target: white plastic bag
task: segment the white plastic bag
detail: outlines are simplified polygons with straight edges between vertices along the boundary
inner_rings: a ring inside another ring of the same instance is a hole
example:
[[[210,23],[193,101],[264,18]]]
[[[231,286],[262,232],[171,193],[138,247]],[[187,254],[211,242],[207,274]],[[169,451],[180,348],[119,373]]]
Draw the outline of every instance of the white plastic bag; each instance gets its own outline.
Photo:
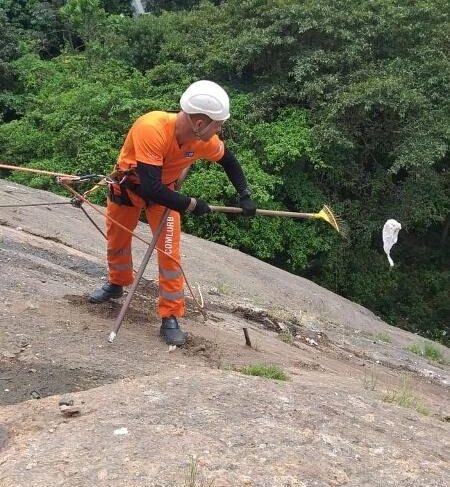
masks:
[[[401,229],[401,224],[394,219],[388,219],[384,225],[382,233],[383,243],[384,252],[386,253],[390,266],[394,266],[394,262],[390,256],[390,252],[393,245],[397,242],[399,230]]]

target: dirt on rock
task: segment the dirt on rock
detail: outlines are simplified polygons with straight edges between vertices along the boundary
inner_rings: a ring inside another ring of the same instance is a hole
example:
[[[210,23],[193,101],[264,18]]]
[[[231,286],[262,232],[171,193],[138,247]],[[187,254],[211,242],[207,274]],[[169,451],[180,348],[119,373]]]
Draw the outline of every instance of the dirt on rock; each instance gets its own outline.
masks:
[[[450,485],[449,353],[436,343],[444,357],[444,363],[433,362],[407,351],[407,345],[427,341],[384,323],[369,311],[306,280],[280,270],[234,250],[183,234],[184,269],[195,290],[199,284],[206,308],[200,312],[189,295],[186,315],[181,322],[188,335],[186,346],[172,351],[160,340],[156,309],[158,290],[154,257],[136,293],[117,337],[111,345],[107,339],[125,298],[98,305],[89,303],[87,296],[105,280],[104,240],[79,210],[68,205],[50,206],[0,209],[0,487],[96,486],[121,487],[224,487],[425,486],[442,487]],[[1,204],[64,202],[61,197],[0,180]],[[242,374],[241,369],[253,365],[255,373],[265,366],[274,366],[288,374],[287,382]],[[146,247],[135,241],[135,267],[140,261]],[[243,328],[249,331],[252,347],[246,345]],[[144,224],[137,230],[143,235],[149,232]],[[101,226],[102,218],[92,215]]]

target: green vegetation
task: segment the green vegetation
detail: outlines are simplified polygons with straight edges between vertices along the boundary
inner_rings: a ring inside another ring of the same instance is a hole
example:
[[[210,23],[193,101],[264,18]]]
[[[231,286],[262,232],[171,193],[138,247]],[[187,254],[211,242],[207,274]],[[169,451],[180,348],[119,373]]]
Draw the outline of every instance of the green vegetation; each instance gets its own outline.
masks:
[[[415,343],[407,347],[407,350],[441,364],[446,364],[447,362],[444,357],[442,351],[435,345],[431,343],[425,342]]]
[[[450,275],[449,270],[450,189],[448,144],[450,133],[450,63],[448,53],[449,10],[444,0],[403,1],[296,0],[153,1],[150,15],[131,17],[129,1],[71,0],[0,0],[0,161],[72,174],[107,173],[114,163],[129,126],[138,115],[153,109],[177,110],[179,97],[190,81],[207,78],[219,82],[231,93],[232,117],[224,130],[224,139],[242,163],[260,208],[316,212],[327,202],[350,224],[351,240],[343,241],[326,224],[260,217],[249,220],[217,213],[201,219],[184,216],[184,229],[191,233],[235,248],[307,278],[371,309],[390,323],[446,343],[450,334],[448,327]],[[182,191],[207,199],[211,204],[236,205],[235,193],[222,171],[215,164],[197,164]],[[382,224],[392,216],[401,222],[403,229],[392,253],[397,266],[390,270],[380,242]],[[37,187],[60,192],[50,178],[3,172],[3,176]],[[93,202],[104,202],[105,193],[97,192]]]
[[[294,336],[290,330],[288,329],[284,329],[286,330],[282,330],[279,334],[280,339],[284,342],[290,345],[292,345],[294,341]]]
[[[377,379],[377,375],[375,370],[373,367],[369,370],[365,369],[364,371],[363,384],[364,389],[368,390],[373,391],[376,389]]]
[[[391,337],[386,333],[383,333],[381,332],[376,334],[375,333],[374,338],[375,340],[380,341],[386,343],[391,343],[392,341]]]
[[[276,366],[268,366],[260,364],[256,364],[254,365],[250,365],[239,369],[240,372],[246,375],[265,377],[266,378],[275,380],[286,381],[290,379],[287,373],[283,371],[280,367]]]
[[[416,397],[412,391],[409,382],[406,377],[402,377],[401,386],[397,389],[387,391],[383,399],[386,402],[393,403],[405,408],[415,409],[418,412],[423,415],[430,415],[428,410],[419,398]]]
[[[191,456],[190,463],[188,467],[185,475],[185,479],[184,483],[182,487],[213,487],[214,480],[208,481],[204,480],[202,475],[199,469],[198,461],[195,457]]]

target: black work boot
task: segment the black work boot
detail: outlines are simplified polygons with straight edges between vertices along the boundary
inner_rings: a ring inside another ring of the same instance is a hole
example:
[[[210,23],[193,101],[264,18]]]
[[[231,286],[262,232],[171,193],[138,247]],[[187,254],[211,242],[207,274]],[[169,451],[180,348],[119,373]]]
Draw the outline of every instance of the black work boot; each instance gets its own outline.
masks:
[[[181,346],[185,344],[186,340],[186,336],[180,328],[177,319],[173,316],[162,318],[162,324],[160,330],[160,334],[165,340],[168,345],[174,345]]]
[[[107,302],[111,299],[120,298],[123,294],[123,287],[119,285],[113,284],[107,282],[100,288],[94,291],[89,297],[89,302],[98,304],[99,303]]]

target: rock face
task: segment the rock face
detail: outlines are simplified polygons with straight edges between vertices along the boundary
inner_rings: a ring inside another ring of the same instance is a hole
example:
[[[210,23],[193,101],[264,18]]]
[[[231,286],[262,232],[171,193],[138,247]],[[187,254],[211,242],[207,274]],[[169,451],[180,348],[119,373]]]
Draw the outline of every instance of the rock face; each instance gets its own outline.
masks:
[[[87,295],[104,277],[104,241],[78,208],[63,205],[0,209],[0,421],[0,487],[97,486],[165,487],[236,486],[280,487],[295,486],[449,486],[449,365],[430,362],[407,351],[406,346],[419,341],[418,337],[387,325],[368,311],[304,279],[289,274],[236,251],[189,236],[183,235],[185,273],[192,282],[199,282],[206,305],[206,318],[195,308],[191,299],[182,325],[188,333],[187,347],[170,352],[159,336],[159,319],[154,308],[158,292],[155,277],[156,262],[152,261],[113,345],[106,340],[123,301],[94,305],[87,302]],[[62,198],[0,180],[0,201],[4,204],[62,202]],[[244,375],[238,369],[254,364],[275,366],[289,375],[286,382]],[[136,242],[135,257],[137,264],[146,248]],[[246,346],[242,328],[247,328],[253,347]],[[145,225],[138,230],[145,236]]]

